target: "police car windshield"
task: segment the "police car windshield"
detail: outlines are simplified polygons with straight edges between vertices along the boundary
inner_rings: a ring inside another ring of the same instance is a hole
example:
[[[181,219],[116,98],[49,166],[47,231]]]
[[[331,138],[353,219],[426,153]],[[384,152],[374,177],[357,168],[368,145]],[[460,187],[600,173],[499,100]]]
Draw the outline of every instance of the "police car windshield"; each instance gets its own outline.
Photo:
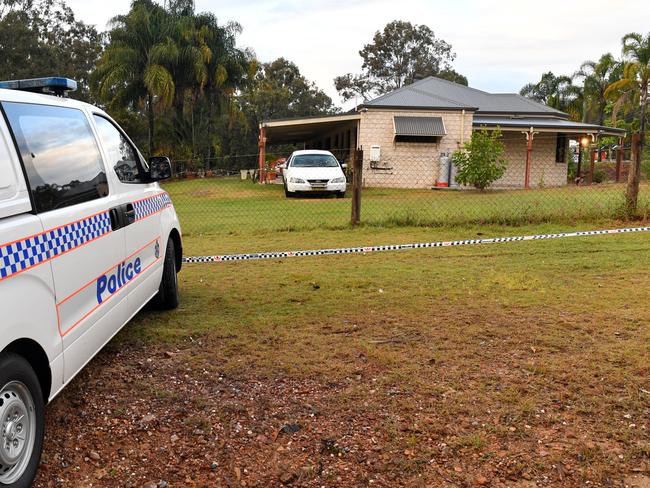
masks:
[[[321,168],[324,167],[338,167],[339,165],[338,160],[331,155],[323,154],[309,154],[307,155],[298,155],[294,157],[291,163],[291,167],[300,167],[304,168],[315,167]]]

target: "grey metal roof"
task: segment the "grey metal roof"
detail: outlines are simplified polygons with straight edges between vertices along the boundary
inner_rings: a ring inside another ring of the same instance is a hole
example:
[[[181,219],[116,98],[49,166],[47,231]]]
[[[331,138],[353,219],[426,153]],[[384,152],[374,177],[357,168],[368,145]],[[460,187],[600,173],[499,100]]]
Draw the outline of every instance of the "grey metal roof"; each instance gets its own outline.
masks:
[[[369,107],[384,107],[424,109],[441,109],[458,110],[462,109],[473,110],[479,113],[487,113],[502,114],[507,113],[553,115],[560,117],[568,117],[565,113],[528,99],[518,94],[493,94],[489,93],[435,77],[428,77],[367,102],[362,106]]]
[[[507,117],[492,117],[475,115],[473,119],[473,127],[479,127],[483,126],[490,127],[509,127],[525,129],[532,127],[535,129],[555,129],[562,131],[603,133],[613,135],[621,135],[625,134],[625,130],[621,129],[571,121],[566,119],[551,117],[519,117],[515,118]]]
[[[474,110],[478,107],[465,103],[449,99],[431,92],[421,90],[413,84],[394,91],[364,104],[364,106],[373,107],[378,107],[382,106],[391,107],[400,107],[431,108],[458,110],[465,109]]]
[[[427,117],[399,116],[394,116],[395,135],[432,137],[443,136],[446,134],[442,118],[433,116]]]

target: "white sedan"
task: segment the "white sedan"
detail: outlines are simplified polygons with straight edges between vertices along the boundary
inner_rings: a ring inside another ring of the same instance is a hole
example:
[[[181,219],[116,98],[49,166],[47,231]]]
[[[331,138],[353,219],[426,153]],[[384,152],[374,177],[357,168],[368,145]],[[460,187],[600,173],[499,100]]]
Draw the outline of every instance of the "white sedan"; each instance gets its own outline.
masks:
[[[320,150],[303,150],[294,152],[286,163],[282,165],[285,195],[291,197],[299,193],[315,192],[332,193],[341,199],[346,195],[346,178],[342,169],[346,169],[346,164],[341,164],[331,152]]]

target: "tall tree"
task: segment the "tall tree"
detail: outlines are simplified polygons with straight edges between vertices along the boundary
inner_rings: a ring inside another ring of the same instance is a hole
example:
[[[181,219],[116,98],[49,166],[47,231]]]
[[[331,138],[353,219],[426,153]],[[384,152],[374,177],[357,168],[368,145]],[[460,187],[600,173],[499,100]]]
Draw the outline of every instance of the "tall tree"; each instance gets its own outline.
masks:
[[[135,0],[127,14],[115,17],[112,22],[109,43],[93,77],[96,91],[121,116],[132,112],[136,120],[141,112],[146,113],[150,155],[160,151],[178,158],[210,160],[219,151],[224,135],[220,125],[222,116],[231,109],[235,93],[248,83],[252,54],[236,48],[236,36],[242,31],[238,24],[219,25],[215,16],[208,13],[195,13],[192,0],[171,0],[162,6],[152,0]]]
[[[77,19],[72,11],[63,0],[0,0],[0,79],[16,79],[46,76],[63,76],[75,79],[78,83],[78,91],[71,95],[75,98],[89,101],[89,75],[102,52],[102,34],[98,33],[94,26],[88,25]]]
[[[268,119],[320,115],[334,113],[336,110],[330,97],[321,90],[312,82],[306,79],[294,63],[284,58],[279,58],[271,62],[260,64],[254,83],[245,95],[245,102],[258,121]]]
[[[605,94],[607,87],[622,77],[622,63],[616,60],[612,54],[606,52],[597,62],[591,61],[584,62],[574,76],[583,80],[584,103],[583,116],[583,122],[590,122],[604,125],[606,115],[607,101]]]
[[[223,135],[220,117],[231,112],[235,94],[248,83],[254,56],[248,51],[239,49],[236,45],[236,38],[241,32],[241,25],[231,22],[221,26],[215,16],[209,13],[198,13],[185,9],[179,14],[173,14],[178,28],[176,36],[181,54],[172,69],[172,74],[176,82],[176,96],[174,102],[174,115],[165,123],[172,138],[167,140],[177,146],[186,146],[184,152],[190,158],[203,157],[207,161],[221,151]]]
[[[362,73],[357,75],[349,73],[335,78],[334,83],[341,96],[346,100],[353,98],[358,95],[365,99],[382,94],[412,83],[417,80],[429,76],[437,76],[467,85],[467,79],[453,70],[451,64],[455,58],[451,45],[436,37],[432,29],[425,25],[419,25],[397,20],[386,25],[382,31],[377,31],[372,40],[359,53],[363,60]]]
[[[568,112],[573,120],[580,120],[582,115],[582,90],[578,87],[573,85],[571,77],[562,75],[558,76],[551,72],[548,72],[543,74],[539,82],[526,84],[520,91],[521,95],[561,111]]]
[[[125,15],[118,15],[111,20],[110,41],[98,64],[93,76],[99,97],[108,102],[110,107],[117,108],[128,106],[137,111],[144,103],[148,122],[148,143],[149,155],[154,155],[155,107],[156,103],[163,107],[171,105],[176,93],[176,86],[169,69],[180,56],[180,51],[173,39],[173,26],[166,11],[162,7],[150,0],[134,0],[130,12]]]
[[[639,141],[635,159],[630,170],[626,195],[626,205],[628,214],[633,214],[637,207],[641,166],[641,157],[645,144],[645,132],[648,114],[647,110],[648,100],[650,93],[650,33],[644,36],[638,33],[629,33],[622,38],[622,51],[625,63],[622,79],[611,84],[606,91],[606,96],[612,96],[616,98],[613,116],[614,122],[618,111],[623,104],[631,101],[634,106],[638,107],[639,121]]]
[[[303,75],[294,63],[284,58],[279,58],[271,62],[259,64],[253,80],[237,98],[244,117],[235,114],[230,122],[231,128],[235,131],[231,135],[229,145],[231,152],[242,151],[246,153],[256,152],[258,127],[263,120],[296,117],[332,114],[338,111],[329,96]],[[242,140],[246,140],[245,146],[242,146]]]

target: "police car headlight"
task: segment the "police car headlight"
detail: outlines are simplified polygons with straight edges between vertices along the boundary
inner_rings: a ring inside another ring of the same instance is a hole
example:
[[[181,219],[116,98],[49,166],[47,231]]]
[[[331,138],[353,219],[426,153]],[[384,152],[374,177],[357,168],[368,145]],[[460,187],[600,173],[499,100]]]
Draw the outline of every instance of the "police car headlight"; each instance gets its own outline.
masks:
[[[289,181],[291,182],[289,183],[295,183],[302,184],[306,183],[304,179],[295,177],[291,177]]]
[[[345,177],[339,177],[331,180],[330,183],[336,184],[337,183],[345,183],[346,181]]]

